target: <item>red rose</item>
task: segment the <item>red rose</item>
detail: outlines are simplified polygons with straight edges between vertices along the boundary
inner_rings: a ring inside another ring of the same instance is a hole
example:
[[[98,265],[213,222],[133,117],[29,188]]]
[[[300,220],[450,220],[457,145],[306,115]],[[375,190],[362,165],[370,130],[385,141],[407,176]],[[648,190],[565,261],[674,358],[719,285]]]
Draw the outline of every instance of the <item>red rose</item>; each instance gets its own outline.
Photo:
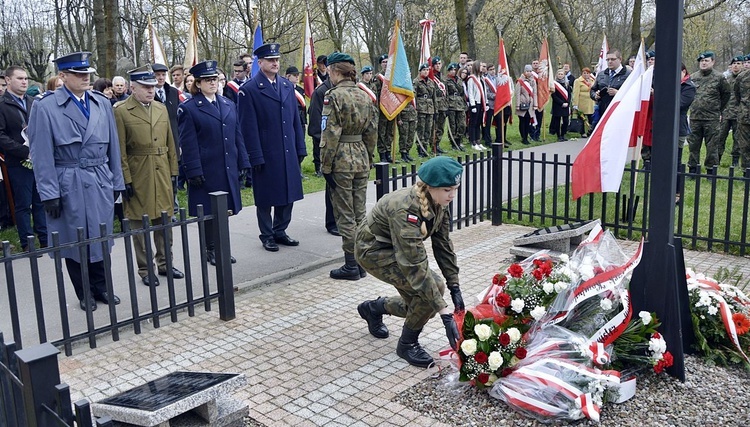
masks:
[[[515,356],[519,359],[524,359],[527,355],[527,350],[523,347],[518,347],[515,352]]]
[[[506,346],[510,344],[510,338],[508,334],[506,333],[504,333],[499,336],[499,341],[502,346]]]
[[[655,373],[661,373],[665,367],[663,359],[662,361],[659,361],[653,368]]]
[[[510,306],[511,302],[511,298],[509,294],[505,293],[501,293],[497,295],[495,299],[497,306],[504,308]]]
[[[482,364],[486,363],[488,360],[488,356],[484,352],[478,351],[474,356],[474,358],[477,363]]]
[[[493,275],[492,284],[495,285],[499,285],[503,286],[507,281],[507,277],[503,274],[497,274]]]
[[[500,376],[503,377],[505,377],[509,375],[513,372],[513,369],[509,368],[504,368],[501,372]]]
[[[508,273],[512,276],[510,277],[519,278],[523,275],[523,268],[520,264],[514,263],[508,269]]]
[[[659,339],[661,336],[658,332],[654,332],[652,335],[652,338],[655,339]]]
[[[669,367],[673,365],[673,361],[674,361],[672,354],[668,351],[663,354],[663,360],[666,366],[664,367]]]
[[[544,273],[541,268],[536,268],[538,269],[533,270],[532,274],[536,280],[540,281],[541,280],[544,278]]]
[[[487,373],[480,373],[476,378],[479,383],[484,384],[488,382],[489,380],[489,374]]]

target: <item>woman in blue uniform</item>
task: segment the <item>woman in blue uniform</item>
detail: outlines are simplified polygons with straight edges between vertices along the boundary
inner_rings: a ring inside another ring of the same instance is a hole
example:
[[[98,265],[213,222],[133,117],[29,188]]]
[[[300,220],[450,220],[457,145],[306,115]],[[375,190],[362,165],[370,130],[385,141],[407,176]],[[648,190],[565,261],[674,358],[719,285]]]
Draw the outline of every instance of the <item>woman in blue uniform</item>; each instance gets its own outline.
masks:
[[[234,104],[224,97],[218,94],[218,79],[217,62],[210,60],[196,64],[188,71],[196,78],[190,90],[192,97],[181,104],[178,110],[178,124],[180,144],[182,151],[182,168],[188,182],[188,206],[190,215],[197,216],[197,205],[203,204],[205,214],[212,214],[209,193],[217,191],[228,191],[228,208],[236,215],[242,208],[240,184],[250,166],[246,149],[241,135]],[[214,248],[214,239],[212,223],[206,222],[206,235],[207,259],[213,266],[216,262]]]

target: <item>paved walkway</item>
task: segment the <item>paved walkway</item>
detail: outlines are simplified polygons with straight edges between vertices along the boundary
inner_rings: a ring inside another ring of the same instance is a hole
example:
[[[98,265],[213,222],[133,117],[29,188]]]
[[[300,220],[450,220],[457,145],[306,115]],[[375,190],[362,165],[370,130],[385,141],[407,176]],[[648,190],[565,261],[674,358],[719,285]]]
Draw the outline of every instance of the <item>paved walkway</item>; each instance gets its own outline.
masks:
[[[179,322],[135,336],[126,333],[119,341],[91,350],[78,349],[74,356],[60,359],[61,376],[73,391],[73,401],[83,397],[96,401],[176,370],[240,372],[248,376],[248,385],[236,391],[235,396],[249,403],[251,417],[266,426],[440,426],[444,424],[393,401],[393,397],[428,377],[428,371],[412,367],[396,356],[395,349],[402,322],[388,315],[385,320],[392,336],[381,341],[369,335],[365,323],[357,314],[356,307],[362,300],[395,293],[393,288],[370,276],[355,282],[330,280],[327,268],[319,268],[301,274],[273,280],[241,283],[237,300],[237,318],[229,322],[219,321],[217,312],[197,312],[192,319],[182,312]],[[494,227],[484,222],[452,233],[461,271],[461,284],[467,305],[511,259],[508,252],[512,239],[529,231],[526,227],[507,225]],[[750,277],[750,264],[745,259],[708,253],[686,251],[686,266],[713,274],[719,266],[740,266],[746,277]],[[433,318],[425,327],[420,341],[430,353],[436,353],[447,345],[441,322]],[[634,253],[636,242],[621,242],[627,256]]]

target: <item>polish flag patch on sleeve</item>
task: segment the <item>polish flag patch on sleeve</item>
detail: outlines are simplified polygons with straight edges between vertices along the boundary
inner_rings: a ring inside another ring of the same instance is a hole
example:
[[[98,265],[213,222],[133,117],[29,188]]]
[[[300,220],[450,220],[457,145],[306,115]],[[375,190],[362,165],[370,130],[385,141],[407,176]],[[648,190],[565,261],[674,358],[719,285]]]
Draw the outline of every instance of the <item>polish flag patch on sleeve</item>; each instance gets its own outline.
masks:
[[[418,224],[419,220],[418,216],[412,214],[408,214],[407,217],[407,222],[414,224]]]

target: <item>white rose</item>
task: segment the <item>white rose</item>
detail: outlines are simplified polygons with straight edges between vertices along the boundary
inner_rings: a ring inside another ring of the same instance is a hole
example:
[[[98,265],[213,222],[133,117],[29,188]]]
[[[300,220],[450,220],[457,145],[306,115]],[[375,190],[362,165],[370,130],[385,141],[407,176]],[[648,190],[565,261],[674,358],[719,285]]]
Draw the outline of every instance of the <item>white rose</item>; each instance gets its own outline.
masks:
[[[488,358],[488,362],[490,370],[494,371],[500,368],[503,364],[503,358],[500,352],[494,351],[489,354]]]
[[[521,335],[520,331],[516,328],[509,328],[506,332],[509,336],[511,344],[515,343],[519,341],[521,337]]]
[[[520,313],[522,312],[525,305],[525,303],[523,299],[518,298],[512,300],[511,305],[512,310],[516,312],[516,313]]]
[[[660,355],[666,352],[666,341],[662,338],[652,338],[649,342],[649,351],[652,351],[655,355]]]
[[[536,306],[530,313],[531,316],[536,320],[540,320],[546,313],[546,309],[542,306]]]
[[[554,285],[555,292],[559,293],[568,288],[569,284],[566,282],[560,281],[562,282],[556,282]]]
[[[566,254],[561,254],[559,257],[560,262],[564,263],[568,263],[569,261],[570,260],[568,255]]]
[[[594,277],[594,269],[592,265],[588,264],[584,265],[582,265],[579,270],[581,277],[584,281],[588,280]]]
[[[718,313],[718,309],[716,306],[712,305],[710,305],[707,311],[709,315],[715,315]]]
[[[547,294],[549,294],[553,292],[554,290],[554,284],[546,281],[543,283],[543,291]]]
[[[602,310],[608,311],[612,309],[612,302],[610,299],[606,298],[602,298],[600,302],[600,306]]]
[[[639,318],[640,316],[642,322],[645,326],[649,325],[652,321],[652,317],[649,311],[642,311],[640,312],[639,313]]]
[[[477,343],[475,339],[470,339],[468,340],[464,340],[461,345],[461,349],[464,353],[465,355],[470,356],[475,354],[477,349]]]
[[[492,334],[492,330],[489,325],[483,324],[478,324],[474,327],[474,331],[480,341],[486,341]]]

